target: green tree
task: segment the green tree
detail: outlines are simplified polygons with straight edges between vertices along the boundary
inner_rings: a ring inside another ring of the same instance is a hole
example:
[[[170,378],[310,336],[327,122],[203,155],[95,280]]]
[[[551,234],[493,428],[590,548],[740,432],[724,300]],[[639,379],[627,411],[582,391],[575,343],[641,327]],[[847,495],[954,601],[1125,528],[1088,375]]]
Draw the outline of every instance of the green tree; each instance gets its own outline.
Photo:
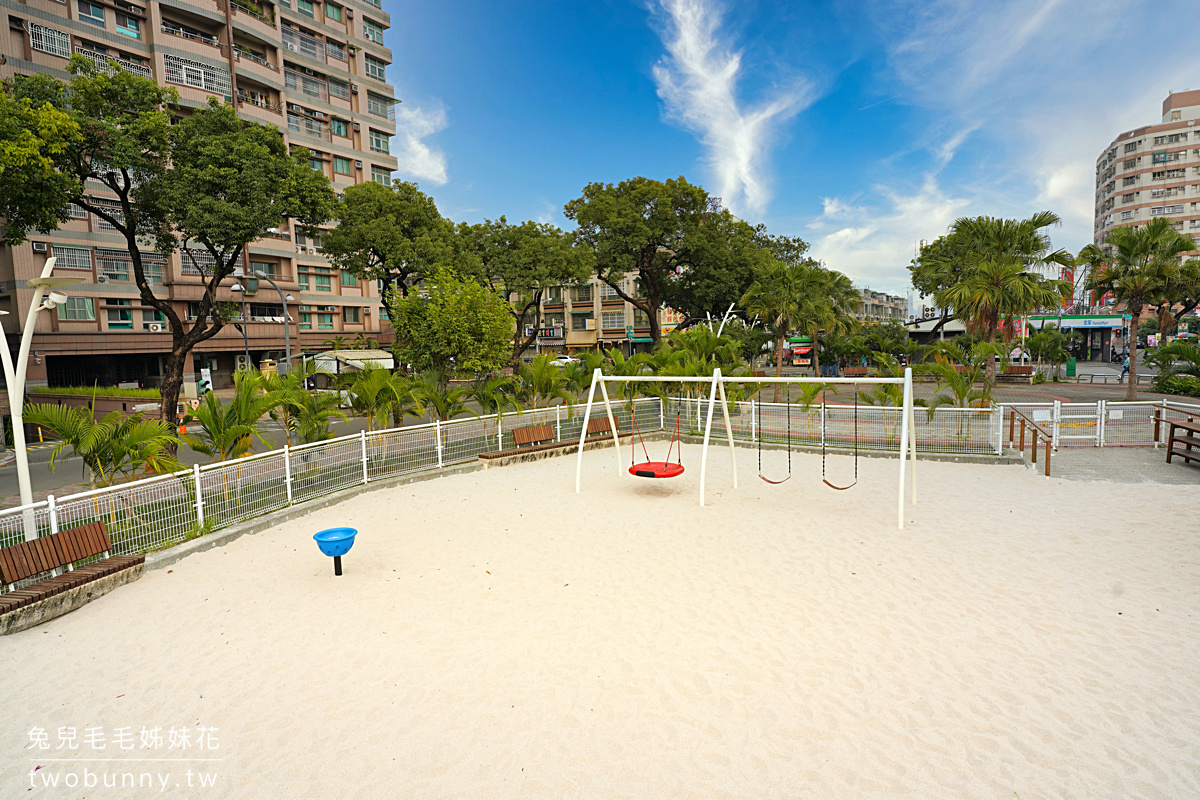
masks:
[[[417,405],[417,413],[422,416],[427,414],[439,421],[445,422],[465,413],[478,414],[467,406],[468,390],[461,387],[449,387],[446,374],[435,370],[426,370],[410,383],[412,396]]]
[[[234,394],[229,404],[223,404],[213,392],[207,393],[198,406],[186,415],[183,421],[185,425],[197,424],[199,433],[186,432],[180,436],[192,450],[208,456],[215,461],[221,462],[245,456],[251,452],[254,438],[266,443],[256,431],[257,422],[279,404],[280,396],[276,391],[263,392],[258,374],[252,371],[242,371],[234,374]]]
[[[585,187],[581,196],[565,205],[564,214],[579,225],[575,235],[594,253],[596,276],[649,318],[652,339],[656,344],[661,337],[659,309],[685,297],[693,297],[693,304],[702,304],[723,293],[701,286],[701,274],[684,279],[685,273],[709,271],[747,251],[740,247],[735,254],[720,246],[735,234],[748,237],[753,231],[739,226],[702,187],[694,186],[681,177],[664,182],[638,177],[616,184],[591,183]],[[636,291],[631,291],[624,281],[627,274],[636,277]],[[690,281],[691,288],[684,292],[685,281]]]
[[[82,460],[93,488],[112,485],[122,479],[131,479],[148,474],[172,472],[183,468],[171,453],[177,442],[174,431],[162,421],[143,419],[139,414],[127,415],[117,411],[109,412],[100,421],[95,420],[94,403],[89,406],[73,406],[42,404],[28,404],[24,411],[24,421],[51,430],[60,439],[50,454],[50,469],[54,471],[57,457],[67,448]]]
[[[1039,365],[1044,362],[1049,363],[1057,371],[1058,365],[1066,361],[1069,356],[1067,348],[1071,338],[1055,324],[1047,324],[1026,339],[1025,344],[1025,350],[1038,361]]]
[[[971,263],[968,259],[964,236],[948,234],[922,246],[918,255],[910,264],[911,284],[922,296],[934,298],[948,289],[965,281],[969,273]],[[950,307],[942,307],[939,320],[930,333],[931,339],[939,333],[955,316]]]
[[[26,96],[17,98],[5,88],[0,93],[0,186],[7,187],[0,191],[0,217],[6,222],[0,230],[0,241],[10,246],[24,242],[30,229],[48,234],[67,218],[67,204],[57,208],[42,199],[48,197],[65,198],[78,193],[78,180],[72,175],[57,170],[57,162],[65,151],[82,139],[79,125],[72,117],[45,100]]]
[[[541,318],[541,301],[546,290],[552,287],[585,282],[591,272],[591,252],[575,245],[574,237],[551,225],[528,221],[517,225],[509,224],[503,216],[497,221],[488,220],[478,225],[460,224],[457,231],[458,246],[474,254],[480,262],[483,278],[497,294],[508,299],[515,326],[511,360],[514,367],[527,349],[535,342]],[[525,334],[526,328],[533,328],[533,334]]]
[[[335,213],[337,226],[322,236],[322,251],[334,267],[349,271],[361,278],[380,281],[384,287],[383,301],[390,306],[392,291],[407,295],[411,286],[440,267],[454,264],[453,224],[441,216],[433,199],[421,192],[415,183],[396,181],[389,187],[372,181],[347,187]]]
[[[1186,314],[1195,309],[1200,302],[1200,259],[1191,259],[1180,265],[1179,270],[1169,271],[1155,300],[1157,307],[1157,327],[1155,331],[1170,336],[1176,332],[1179,320]]]
[[[334,436],[329,428],[333,420],[347,421],[347,416],[339,409],[340,393],[331,391],[305,391],[297,396],[294,411],[297,422],[296,433],[302,445],[330,439]]]
[[[1160,381],[1177,376],[1189,376],[1200,380],[1200,344],[1193,344],[1189,342],[1179,340],[1157,348],[1154,353],[1147,357],[1147,361],[1159,369],[1158,377]]]
[[[1110,230],[1105,240],[1105,246],[1110,252],[1106,254],[1094,244],[1086,245],[1080,253],[1080,260],[1094,264],[1107,262],[1103,268],[1091,270],[1086,288],[1098,294],[1112,293],[1117,302],[1122,303],[1132,318],[1130,330],[1137,331],[1144,308],[1162,293],[1180,268],[1178,261],[1180,255],[1197,247],[1191,237],[1179,233],[1167,219],[1159,217],[1136,229],[1127,225]],[[1136,401],[1137,362],[1137,341],[1135,335],[1129,345],[1130,368],[1126,400]]]
[[[170,108],[177,98],[175,91],[120,69],[101,66],[75,55],[68,66],[75,75],[66,83],[44,73],[13,80],[13,98],[40,109],[46,104],[71,118],[79,130],[79,137],[56,150],[45,148],[59,179],[51,181],[24,172],[0,182],[0,208],[36,202],[44,206],[6,220],[9,238],[25,236],[20,227],[33,220],[64,219],[68,204],[83,209],[110,224],[125,241],[142,303],[161,313],[172,335],[172,350],[164,366],[161,417],[173,425],[188,356],[198,344],[216,335],[225,323],[216,301],[216,288],[239,264],[246,246],[291,217],[306,225],[324,221],[334,200],[326,179],[309,168],[305,156],[289,154],[277,127],[241,121],[232,107],[212,101],[173,126]],[[166,297],[157,296],[144,268],[139,241],[151,241],[163,255],[194,242],[205,257],[196,260],[183,253],[186,265],[195,266],[203,279],[193,320],[183,320]],[[115,195],[116,206],[98,203],[84,192],[89,180]]]
[[[522,402],[535,408],[551,406],[556,399],[565,405],[571,403],[581,389],[585,390],[591,381],[593,372],[584,361],[573,363],[565,370],[554,363],[551,354],[539,354],[528,362],[523,362],[518,366],[519,386],[519,397]],[[582,384],[586,378],[587,384]]]
[[[409,383],[404,376],[379,367],[368,367],[355,375],[350,391],[351,406],[355,412],[366,419],[368,430],[385,429],[397,416],[401,419],[412,410],[413,404]]]
[[[449,269],[439,269],[425,281],[422,293],[392,298],[390,316],[397,335],[395,351],[400,361],[412,365],[415,370],[450,369],[467,373],[492,373],[509,364],[513,322],[508,303],[488,288],[473,280],[465,280]]]
[[[307,387],[307,379],[318,374],[327,374],[318,369],[314,360],[300,360],[293,364],[286,374],[270,374],[260,375],[260,384],[265,392],[274,392],[279,404],[268,411],[270,417],[285,435],[286,443],[289,448],[293,443],[292,438],[298,431],[301,424],[300,415],[305,411],[305,396],[311,392]]]

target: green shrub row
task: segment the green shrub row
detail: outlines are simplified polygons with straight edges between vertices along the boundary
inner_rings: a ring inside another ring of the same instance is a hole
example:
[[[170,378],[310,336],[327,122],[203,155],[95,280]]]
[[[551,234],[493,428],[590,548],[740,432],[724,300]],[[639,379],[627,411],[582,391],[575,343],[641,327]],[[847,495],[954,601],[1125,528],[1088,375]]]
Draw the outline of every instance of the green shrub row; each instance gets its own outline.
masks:
[[[161,392],[157,389],[123,388],[115,387],[76,386],[65,386],[61,387],[38,387],[29,389],[29,394],[79,395],[90,396],[94,394],[98,397],[121,397],[132,398],[161,399]]]
[[[1169,377],[1161,376],[1156,377],[1153,383],[1154,391],[1167,394],[1192,397],[1200,397],[1200,378],[1188,375],[1178,375]]]

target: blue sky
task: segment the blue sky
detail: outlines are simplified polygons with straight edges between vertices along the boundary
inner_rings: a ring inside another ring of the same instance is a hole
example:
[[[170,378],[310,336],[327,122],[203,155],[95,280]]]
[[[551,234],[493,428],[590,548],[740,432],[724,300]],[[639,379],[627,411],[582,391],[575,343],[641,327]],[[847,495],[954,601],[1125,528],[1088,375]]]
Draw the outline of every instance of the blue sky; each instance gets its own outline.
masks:
[[[417,181],[449,219],[477,222],[485,218],[534,219],[570,228],[561,208],[591,181],[615,182],[639,175],[660,179],[681,175],[704,186],[744,219],[811,242],[813,255],[862,284],[894,293],[907,289],[907,265],[920,239],[935,239],[959,215],[1023,216],[1047,208],[1065,218],[1053,241],[1075,252],[1091,238],[1094,160],[1118,132],[1158,121],[1167,91],[1200,88],[1200,48],[1195,46],[1194,5],[1174,0],[912,0],[873,0],[775,3],[702,0],[594,0],[584,3],[462,0],[407,4],[383,2],[393,21],[385,39],[395,55],[389,76],[401,101],[393,152],[400,158],[398,177]]]

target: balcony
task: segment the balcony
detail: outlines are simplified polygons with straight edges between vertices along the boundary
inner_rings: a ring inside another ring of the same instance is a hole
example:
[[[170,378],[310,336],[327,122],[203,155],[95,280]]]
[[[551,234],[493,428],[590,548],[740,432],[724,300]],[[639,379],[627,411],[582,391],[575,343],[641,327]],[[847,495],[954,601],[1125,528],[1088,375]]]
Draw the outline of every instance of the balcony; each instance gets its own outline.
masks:
[[[83,56],[99,66],[107,68],[111,74],[112,66],[111,62],[116,62],[118,67],[140,77],[153,78],[153,72],[149,66],[106,54],[96,52],[77,46],[75,49],[75,53]]]
[[[288,112],[287,119],[289,131],[325,141],[331,143],[331,133],[328,125],[321,121],[307,116],[301,116],[292,112]]]
[[[230,4],[236,13],[244,14],[256,18],[269,25],[274,26],[275,22],[275,18],[273,10],[251,0],[243,0],[243,3],[236,0],[231,0]]]
[[[164,19],[160,27],[161,32],[212,47],[220,50],[224,50],[224,45],[219,42],[218,38],[214,35],[195,30],[169,20]]]
[[[329,90],[327,81],[313,76],[308,76],[285,67],[283,71],[284,77],[284,84],[286,88],[305,96],[328,103]]]
[[[311,57],[322,62],[326,61],[325,42],[290,28],[281,28],[283,48],[288,51]]]

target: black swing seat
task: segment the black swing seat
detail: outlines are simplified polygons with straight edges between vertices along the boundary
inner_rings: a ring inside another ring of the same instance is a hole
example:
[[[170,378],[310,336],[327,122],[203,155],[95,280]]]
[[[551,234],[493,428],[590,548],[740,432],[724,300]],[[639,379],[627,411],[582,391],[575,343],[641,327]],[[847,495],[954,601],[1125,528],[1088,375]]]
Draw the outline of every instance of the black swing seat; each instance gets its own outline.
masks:
[[[629,467],[629,473],[637,477],[652,478],[672,478],[683,474],[684,468],[680,463],[662,462],[646,462]]]

